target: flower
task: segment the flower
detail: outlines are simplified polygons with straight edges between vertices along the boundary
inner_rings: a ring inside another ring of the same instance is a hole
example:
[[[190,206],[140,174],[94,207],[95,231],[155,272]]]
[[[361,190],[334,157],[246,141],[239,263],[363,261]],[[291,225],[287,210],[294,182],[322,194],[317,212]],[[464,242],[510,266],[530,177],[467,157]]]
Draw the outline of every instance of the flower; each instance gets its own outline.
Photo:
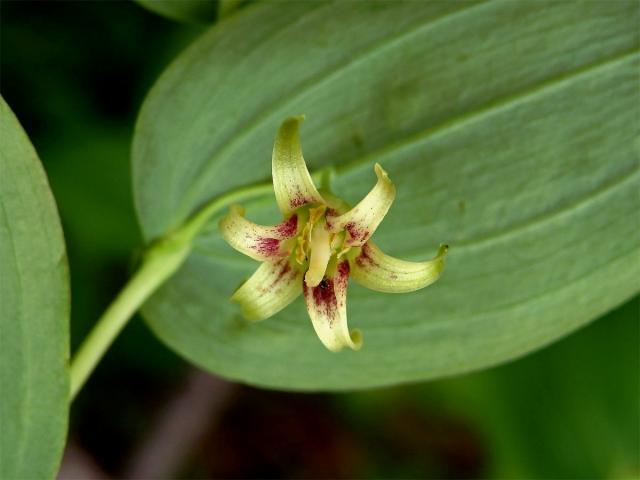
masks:
[[[336,352],[347,346],[357,351],[362,343],[362,334],[357,330],[349,331],[347,323],[346,302],[347,286],[349,278],[373,290],[392,293],[411,292],[422,288],[436,281],[442,272],[448,247],[442,244],[433,260],[422,262],[408,262],[386,255],[369,239],[389,209],[395,197],[395,187],[380,164],[374,165],[378,183],[353,209],[330,192],[317,190],[308,171],[302,153],[299,136],[299,125],[304,117],[290,117],[282,123],[275,140],[272,159],[272,175],[277,204],[284,217],[283,222],[274,226],[260,226],[246,219],[242,207],[234,205],[219,224],[224,239],[235,249],[262,263],[255,273],[234,293],[231,299],[239,303],[246,318],[254,321],[266,319],[284,308],[302,293],[315,331],[326,348]]]

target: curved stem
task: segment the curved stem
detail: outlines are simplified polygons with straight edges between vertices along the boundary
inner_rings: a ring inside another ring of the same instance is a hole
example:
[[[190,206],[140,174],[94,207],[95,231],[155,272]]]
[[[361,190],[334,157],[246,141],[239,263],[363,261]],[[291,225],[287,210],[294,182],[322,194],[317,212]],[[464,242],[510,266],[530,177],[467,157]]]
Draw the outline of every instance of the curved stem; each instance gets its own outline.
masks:
[[[171,254],[158,255],[156,252],[143,262],[140,268],[129,281],[110,306],[109,306],[78,350],[71,364],[71,399],[75,397],[99,361],[115,338],[135,312],[145,301],[179,266],[188,252],[188,249],[184,248]]]
[[[217,198],[206,205],[181,227],[151,244],[143,259],[141,266],[101,317],[75,354],[70,367],[71,382],[70,397],[73,400],[111,344],[132,316],[157,289],[161,285],[180,267],[191,251],[192,241],[213,216],[225,207],[234,202],[262,195],[273,191],[270,183],[256,185],[232,191]]]

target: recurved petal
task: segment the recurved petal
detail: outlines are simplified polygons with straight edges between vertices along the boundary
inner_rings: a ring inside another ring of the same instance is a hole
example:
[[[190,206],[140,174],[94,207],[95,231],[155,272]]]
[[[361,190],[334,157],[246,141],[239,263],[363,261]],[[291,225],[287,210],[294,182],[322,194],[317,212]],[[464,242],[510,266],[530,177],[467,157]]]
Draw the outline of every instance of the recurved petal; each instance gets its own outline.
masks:
[[[386,173],[379,164],[375,164],[375,170],[378,180],[373,189],[353,208],[344,214],[337,216],[327,216],[327,222],[331,232],[335,233],[344,230],[348,232],[348,237],[346,241],[347,246],[359,246],[364,244],[374,232],[388,211],[395,197],[395,188],[393,184]]]
[[[390,293],[404,293],[414,291],[427,286],[436,281],[443,271],[449,246],[441,245],[435,257],[431,260],[423,262],[410,262],[394,258],[382,252],[373,242],[369,241],[363,245],[361,251],[357,257],[351,261],[352,269],[352,278],[360,284],[373,290]]]
[[[289,251],[284,241],[295,236],[297,229],[297,218],[295,214],[285,221],[275,226],[262,226],[245,219],[243,208],[234,204],[227,215],[220,221],[219,226],[222,236],[233,248],[258,261],[272,260],[288,255]]]
[[[311,203],[323,204],[324,201],[314,185],[303,158],[299,134],[299,125],[304,119],[303,115],[286,119],[280,127],[275,140],[272,157],[272,172],[274,188],[277,202],[280,210],[285,216],[290,214],[300,206]]]
[[[249,320],[256,321],[265,319],[277,313],[289,304],[302,292],[302,272],[290,264],[289,258],[285,258],[273,263],[269,262],[263,263],[245,283],[232,295],[231,300],[240,303],[243,315]]]
[[[303,290],[308,311],[314,328],[318,336],[327,349],[336,352],[346,346],[358,351],[362,344],[362,336],[359,330],[349,331],[347,322],[346,301],[347,287],[350,267],[346,260],[337,265],[336,271],[333,277],[325,277],[318,286],[312,288],[303,283]]]

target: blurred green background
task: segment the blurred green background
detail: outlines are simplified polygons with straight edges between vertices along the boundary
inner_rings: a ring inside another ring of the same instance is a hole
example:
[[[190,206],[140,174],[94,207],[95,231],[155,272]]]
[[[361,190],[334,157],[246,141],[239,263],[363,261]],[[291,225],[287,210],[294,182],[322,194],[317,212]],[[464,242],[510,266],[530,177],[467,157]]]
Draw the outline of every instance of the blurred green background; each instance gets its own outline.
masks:
[[[68,449],[61,478],[105,477],[130,478],[637,478],[640,474],[640,302],[637,298],[568,338],[516,362],[479,373],[424,384],[337,395],[279,393],[232,384],[200,373],[157,341],[139,318],[135,318],[116,342],[72,407]],[[181,25],[150,13],[133,2],[10,2],[2,2],[1,54],[2,94],[23,124],[40,155],[58,203],[69,251],[72,286],[72,349],[76,346],[128,278],[141,245],[131,197],[129,151],[135,116],[147,91],[171,59],[202,31],[202,27]]]

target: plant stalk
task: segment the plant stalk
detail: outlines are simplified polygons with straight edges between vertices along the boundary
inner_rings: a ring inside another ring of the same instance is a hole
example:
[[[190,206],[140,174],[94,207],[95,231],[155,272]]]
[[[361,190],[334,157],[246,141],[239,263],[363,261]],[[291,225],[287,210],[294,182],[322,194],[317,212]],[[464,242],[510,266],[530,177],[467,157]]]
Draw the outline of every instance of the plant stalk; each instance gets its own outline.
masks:
[[[179,269],[191,251],[193,240],[214,215],[227,206],[234,202],[266,194],[272,191],[272,184],[268,183],[235,190],[219,197],[210,202],[178,229],[153,243],[144,256],[141,266],[106,310],[77,351],[71,363],[70,372],[71,379],[70,400],[74,399],[111,344],[133,315],[158,288]]]

